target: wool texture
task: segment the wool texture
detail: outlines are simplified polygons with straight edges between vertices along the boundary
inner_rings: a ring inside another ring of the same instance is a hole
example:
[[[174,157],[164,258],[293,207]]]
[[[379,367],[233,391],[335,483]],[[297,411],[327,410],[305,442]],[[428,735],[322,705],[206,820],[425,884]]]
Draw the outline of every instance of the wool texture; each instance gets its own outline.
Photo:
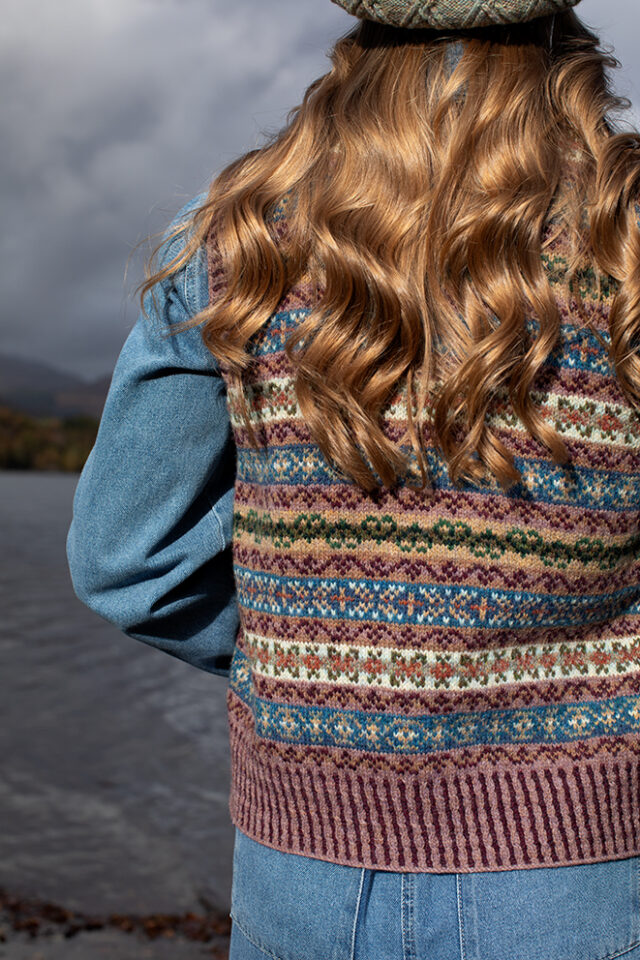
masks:
[[[254,362],[245,377],[244,391],[261,448],[252,447],[240,413],[238,388],[221,362],[237,455],[232,548],[240,621],[227,692],[231,756],[230,812],[233,823],[256,840],[279,850],[358,867],[415,872],[464,872],[563,866],[640,855],[640,419],[623,395],[607,355],[609,312],[617,280],[584,275],[582,291],[592,329],[580,318],[562,280],[568,263],[563,233],[542,255],[561,314],[561,336],[531,391],[543,417],[557,429],[569,449],[571,463],[558,466],[502,400],[488,416],[497,435],[513,453],[523,479],[505,494],[495,481],[453,487],[436,447],[427,450],[434,491],[419,491],[404,483],[375,500],[338,472],[313,442],[296,400],[284,340],[314,305],[317,289],[305,278],[286,294],[267,323],[248,343]],[[406,394],[400,386],[384,417],[389,437],[400,438],[406,425]],[[222,264],[213,233],[207,241],[211,302],[225,285]],[[286,197],[274,215],[278,230],[286,225]],[[534,335],[538,322],[530,316],[527,328]]]
[[[459,29],[523,22],[542,16],[558,13],[576,5],[580,0],[332,0],[351,14],[363,19],[367,19],[397,27],[410,28]]]

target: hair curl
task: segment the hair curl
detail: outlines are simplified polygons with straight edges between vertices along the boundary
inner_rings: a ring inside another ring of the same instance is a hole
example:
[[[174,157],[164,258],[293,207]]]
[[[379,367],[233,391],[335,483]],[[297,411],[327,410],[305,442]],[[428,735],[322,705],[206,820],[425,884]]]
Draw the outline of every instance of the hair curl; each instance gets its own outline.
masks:
[[[622,389],[632,404],[640,406],[640,237],[635,206],[640,170],[640,134],[617,129],[609,114],[631,106],[629,99],[612,94],[606,70],[620,64],[570,9],[552,18],[457,32],[395,28],[364,20],[333,45],[330,71],[314,81],[267,144],[234,160],[212,181],[206,202],[172,234],[189,231],[184,252],[155,273],[149,263],[141,296],[182,267],[203,243],[214,242],[224,263],[225,287],[208,307],[172,332],[202,323],[204,343],[238,386],[251,362],[250,341],[276,309],[286,291],[306,275],[316,282],[317,302],[284,345],[295,372],[295,390],[302,416],[325,457],[366,491],[393,486],[408,470],[412,450],[420,468],[421,488],[430,484],[425,453],[426,435],[445,456],[451,482],[484,480],[487,469],[505,490],[521,478],[512,456],[485,419],[493,401],[505,396],[530,434],[547,447],[556,463],[567,463],[568,452],[557,432],[543,418],[530,395],[534,380],[558,339],[561,319],[544,262],[544,249],[565,230],[573,252],[564,278],[573,307],[584,316],[580,282],[588,275],[616,290],[609,314],[609,356]],[[398,445],[385,432],[384,412],[399,393],[406,396],[407,431]],[[455,39],[463,42],[463,56],[451,73],[446,52]],[[279,228],[272,213],[286,197],[286,229]],[[540,324],[536,338],[527,335],[527,315]],[[248,435],[257,443],[242,390]]]

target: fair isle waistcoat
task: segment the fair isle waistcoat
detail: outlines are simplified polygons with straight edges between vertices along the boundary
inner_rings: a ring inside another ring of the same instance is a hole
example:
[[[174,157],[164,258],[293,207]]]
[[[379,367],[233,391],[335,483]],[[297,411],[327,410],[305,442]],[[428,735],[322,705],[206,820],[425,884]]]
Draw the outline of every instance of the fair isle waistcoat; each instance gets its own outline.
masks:
[[[567,254],[561,238],[542,255],[561,313],[561,337],[536,385],[542,415],[559,431],[572,457],[570,466],[559,466],[505,405],[497,407],[491,424],[514,455],[523,480],[506,493],[496,484],[453,488],[437,449],[427,451],[435,492],[418,491],[405,484],[375,501],[333,469],[313,441],[297,406],[290,365],[283,349],[288,334],[310,309],[315,291],[301,280],[249,345],[255,361],[244,388],[263,449],[255,451],[243,425],[235,387],[222,363],[237,454],[232,548],[240,621],[227,692],[232,774],[230,809],[232,822],[251,837],[279,850],[358,867],[415,872],[472,872],[576,864],[640,855],[640,420],[624,397],[603,345],[577,315],[562,283]],[[586,276],[582,290],[596,331],[608,342],[608,313],[618,283],[607,277],[599,297],[593,277]],[[390,436],[401,437],[407,408],[401,390],[385,415]],[[212,301],[223,276],[215,242],[209,240],[209,282]]]

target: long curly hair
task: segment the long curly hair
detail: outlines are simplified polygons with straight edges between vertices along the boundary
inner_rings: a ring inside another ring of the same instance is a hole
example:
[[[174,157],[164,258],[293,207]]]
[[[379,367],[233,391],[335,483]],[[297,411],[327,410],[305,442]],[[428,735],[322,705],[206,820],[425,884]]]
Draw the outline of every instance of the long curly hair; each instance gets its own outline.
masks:
[[[183,253],[158,270],[149,262],[140,297],[182,267],[202,244],[214,243],[224,266],[225,286],[208,307],[172,332],[200,323],[205,344],[239,387],[252,361],[250,341],[271,316],[286,292],[304,276],[316,282],[317,302],[291,334],[284,348],[295,372],[295,391],[302,417],[326,458],[364,490],[391,487],[406,475],[412,449],[420,468],[420,487],[431,486],[425,453],[427,437],[445,456],[451,481],[482,481],[488,470],[505,490],[521,478],[510,452],[492,430],[486,416],[495,398],[506,397],[531,436],[547,447],[556,463],[567,463],[568,451],[552,425],[544,420],[531,397],[532,384],[559,337],[561,319],[544,261],[544,250],[563,230],[570,241],[571,256],[565,278],[575,308],[581,312],[580,280],[589,275],[617,290],[609,313],[611,362],[629,403],[640,406],[640,236],[636,188],[640,179],[640,133],[623,131],[611,115],[632,105],[612,92],[606,69],[621,65],[571,10],[551,18],[457,32],[395,28],[364,20],[338,39],[330,53],[331,71],[313,81],[279,133],[226,166],[211,184],[205,203],[169,236],[188,231]],[[400,390],[406,390],[407,429],[401,443],[392,442],[385,429],[384,412]],[[452,41],[462,42],[462,56],[452,71],[448,60]],[[286,198],[286,230],[273,212]],[[257,443],[244,396],[244,419],[253,444]],[[540,324],[535,338],[527,332],[527,315]]]

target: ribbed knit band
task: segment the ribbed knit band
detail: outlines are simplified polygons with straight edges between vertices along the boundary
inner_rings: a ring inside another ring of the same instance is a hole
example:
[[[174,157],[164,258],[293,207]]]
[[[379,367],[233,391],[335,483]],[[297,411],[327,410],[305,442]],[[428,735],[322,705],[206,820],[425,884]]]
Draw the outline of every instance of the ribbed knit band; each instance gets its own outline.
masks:
[[[468,872],[571,865],[640,855],[640,745],[637,734],[557,745],[535,745],[469,749],[453,757],[438,755],[425,758],[420,775],[377,770],[369,757],[356,750],[317,746],[301,748],[255,738],[252,713],[233,689],[227,689],[232,777],[229,809],[233,823],[252,838],[276,849],[346,865],[409,872]],[[475,762],[482,753],[487,762]]]
[[[557,13],[576,5],[580,0],[332,0],[349,13],[358,17],[398,27],[415,28],[455,29],[523,22],[542,16]]]

